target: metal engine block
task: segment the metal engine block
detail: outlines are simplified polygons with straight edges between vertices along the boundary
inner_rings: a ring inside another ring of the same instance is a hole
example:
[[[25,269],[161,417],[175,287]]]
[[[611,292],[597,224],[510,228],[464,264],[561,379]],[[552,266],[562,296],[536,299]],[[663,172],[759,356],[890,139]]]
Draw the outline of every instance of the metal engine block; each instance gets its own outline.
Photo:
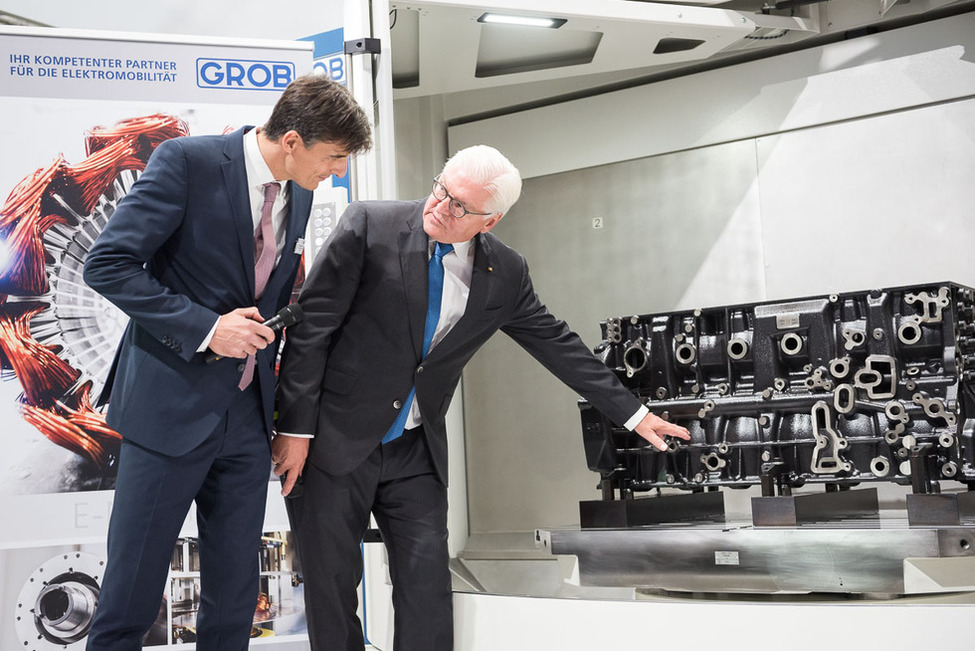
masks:
[[[975,487],[975,293],[971,288],[947,282],[813,297],[608,319],[601,324],[603,340],[594,351],[654,413],[689,428],[691,441],[671,440],[669,451],[659,452],[638,436],[615,426],[585,402],[580,403],[588,467],[601,475],[604,500],[665,487],[699,492],[725,487],[742,488],[761,484],[764,495],[790,495],[793,488],[817,482],[834,491],[869,482],[892,482],[911,486],[913,493],[940,494],[940,481],[949,480]]]

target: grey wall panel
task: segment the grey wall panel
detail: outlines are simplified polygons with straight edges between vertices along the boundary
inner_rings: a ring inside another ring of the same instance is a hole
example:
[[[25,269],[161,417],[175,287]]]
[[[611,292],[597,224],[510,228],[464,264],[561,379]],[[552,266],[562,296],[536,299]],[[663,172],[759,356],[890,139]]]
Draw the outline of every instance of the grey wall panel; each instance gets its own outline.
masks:
[[[711,304],[726,300],[754,300],[764,295],[755,178],[754,143],[747,141],[527,180],[521,200],[493,231],[528,258],[537,292],[553,313],[565,319],[591,347],[600,341],[598,323],[609,316],[672,309],[679,304]],[[578,523],[578,500],[595,498],[598,477],[586,469],[575,395],[501,333],[472,360],[463,378],[471,533],[519,530]],[[593,228],[593,218],[601,218],[603,228]]]
[[[967,100],[763,138],[758,141],[763,229],[769,298],[948,280],[975,285],[975,266],[972,262],[975,220],[975,100]]]
[[[608,316],[641,313],[942,280],[975,284],[975,267],[969,260],[975,229],[975,99],[904,111],[750,140],[526,180],[523,198],[494,231],[529,258],[537,291],[553,312],[569,321],[591,347],[599,341],[598,322]],[[596,476],[585,468],[575,396],[503,336],[498,336],[474,359],[464,377],[471,532],[522,530],[577,522],[577,500],[595,498]],[[592,229],[592,218],[602,218],[603,229]]]

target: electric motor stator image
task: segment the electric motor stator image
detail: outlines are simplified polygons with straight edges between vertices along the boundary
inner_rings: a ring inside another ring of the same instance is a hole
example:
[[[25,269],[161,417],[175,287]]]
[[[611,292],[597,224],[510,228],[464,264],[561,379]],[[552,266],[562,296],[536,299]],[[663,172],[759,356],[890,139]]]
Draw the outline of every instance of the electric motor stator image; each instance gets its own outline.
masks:
[[[943,479],[975,487],[975,290],[947,282],[610,319],[600,324],[603,340],[594,351],[654,413],[689,428],[691,441],[672,440],[666,453],[656,450],[637,435],[615,426],[585,402],[579,402],[588,467],[601,475],[604,502],[659,488],[678,488],[697,493],[761,485],[763,496],[788,496],[797,487],[823,483],[827,492],[839,492],[862,483],[889,482],[911,486],[914,495],[938,495]]]

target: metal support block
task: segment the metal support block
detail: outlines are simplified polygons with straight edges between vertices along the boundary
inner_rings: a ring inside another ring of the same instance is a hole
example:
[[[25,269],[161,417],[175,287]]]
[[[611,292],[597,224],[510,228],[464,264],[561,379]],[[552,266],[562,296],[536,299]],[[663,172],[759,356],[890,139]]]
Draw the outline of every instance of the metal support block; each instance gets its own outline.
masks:
[[[834,491],[824,493],[790,496],[752,497],[752,521],[757,526],[793,526],[833,520],[877,516],[879,512],[879,502],[876,488],[869,489]]]
[[[344,48],[345,54],[351,55],[366,54],[380,54],[381,50],[381,41],[377,38],[360,38],[347,41],[344,44]]]
[[[725,522],[725,517],[723,493],[716,491],[699,493],[672,495],[636,499],[580,501],[580,520],[582,529],[601,528],[622,528],[655,524],[697,520],[707,520],[715,522]]]
[[[975,492],[970,491],[962,493],[922,494],[913,493],[907,495],[907,501],[908,521],[911,526],[926,525],[959,525],[965,520],[975,520]]]
[[[865,593],[895,595],[912,593],[951,592],[967,588],[975,579],[975,527],[908,527],[902,520],[878,526],[819,526],[759,528],[740,526],[733,522],[684,524],[678,527],[658,526],[626,530],[554,530],[538,534],[537,541],[554,555],[569,555],[577,557],[580,586],[629,587],[680,592],[781,594],[792,593]]]

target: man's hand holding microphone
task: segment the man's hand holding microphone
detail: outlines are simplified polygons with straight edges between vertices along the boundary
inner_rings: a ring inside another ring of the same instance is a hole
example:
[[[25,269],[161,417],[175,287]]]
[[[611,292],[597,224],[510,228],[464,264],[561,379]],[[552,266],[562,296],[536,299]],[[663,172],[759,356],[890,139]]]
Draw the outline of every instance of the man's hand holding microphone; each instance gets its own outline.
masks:
[[[291,304],[282,309],[272,318],[265,321],[256,307],[239,308],[219,317],[216,329],[209,345],[211,352],[206,359],[207,363],[212,363],[224,357],[243,358],[253,354],[274,342],[277,332],[283,328],[299,322],[303,317],[302,308],[296,304]]]

